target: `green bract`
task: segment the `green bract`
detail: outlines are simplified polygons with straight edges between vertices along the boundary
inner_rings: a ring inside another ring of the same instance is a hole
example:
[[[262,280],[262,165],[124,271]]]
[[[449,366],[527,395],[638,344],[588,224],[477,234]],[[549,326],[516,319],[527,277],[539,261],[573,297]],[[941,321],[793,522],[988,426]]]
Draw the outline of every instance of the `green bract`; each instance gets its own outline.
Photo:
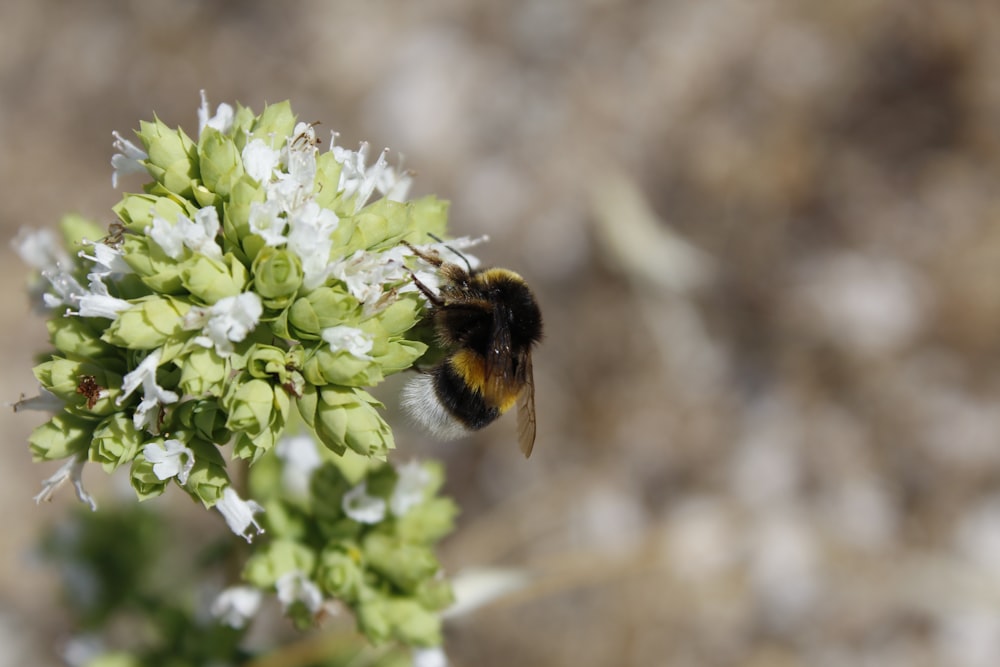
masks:
[[[425,300],[412,284],[410,271],[421,269],[406,242],[419,245],[445,233],[447,204],[433,197],[405,201],[409,178],[382,159],[367,165],[367,148],[322,150],[313,126],[299,122],[286,101],[255,114],[247,107],[222,105],[213,117],[204,106],[196,139],[156,118],[140,124],[136,144],[119,137],[115,177],[144,171],[151,179],[140,192],[125,194],[113,210],[118,220],[106,229],[75,215],[62,221],[63,248],[46,248],[52,260],[29,259],[42,276],[33,291],[47,311],[51,347],[33,371],[55,414],[30,435],[31,455],[38,460],[69,459],[69,465],[46,482],[45,495],[69,477],[84,500],[80,469],[87,460],[110,472],[125,466],[138,499],[152,499],[174,484],[203,506],[217,509],[233,532],[248,538],[265,533],[243,570],[247,583],[276,593],[299,624],[320,613],[317,600],[338,599],[356,609],[359,626],[374,642],[391,638],[426,647],[440,642],[439,610],[451,600],[431,546],[451,529],[456,507],[436,494],[441,483],[440,467],[409,464],[398,471],[384,461],[395,443],[379,402],[367,390],[389,375],[410,368],[428,349],[414,328],[424,315]],[[249,483],[250,499],[244,500],[233,483]],[[251,469],[229,476],[241,464]]]

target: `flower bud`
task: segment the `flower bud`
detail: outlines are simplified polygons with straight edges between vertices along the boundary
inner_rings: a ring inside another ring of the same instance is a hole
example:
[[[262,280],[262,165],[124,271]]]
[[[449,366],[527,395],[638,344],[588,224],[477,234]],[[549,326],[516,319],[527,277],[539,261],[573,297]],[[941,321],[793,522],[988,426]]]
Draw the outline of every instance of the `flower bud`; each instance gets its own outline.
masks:
[[[170,337],[179,337],[185,335],[182,325],[183,316],[189,310],[190,305],[174,298],[157,296],[149,296],[140,300],[130,308],[121,312],[118,317],[108,328],[102,337],[105,342],[134,350],[151,350],[161,347]]]
[[[355,604],[364,585],[364,574],[361,564],[362,553],[354,546],[348,546],[346,550],[339,547],[325,549],[320,556],[317,577],[317,583],[330,595],[338,598],[349,604]]]
[[[229,369],[227,362],[217,354],[214,348],[196,346],[180,361],[181,373],[179,385],[183,392],[197,397],[209,395],[218,397],[223,393],[225,380]]]
[[[130,470],[130,482],[139,500],[143,501],[160,495],[165,491],[168,481],[159,479],[153,470],[153,463],[147,461],[140,450],[133,459]]]
[[[145,434],[136,429],[132,418],[123,412],[118,412],[102,421],[94,431],[89,450],[89,460],[100,464],[106,472],[110,473],[123,464],[131,462],[135,457],[144,441]]]
[[[64,412],[55,415],[47,422],[35,428],[29,437],[30,450],[34,461],[63,459],[86,450],[92,438],[95,422],[71,415]]]
[[[226,463],[217,447],[210,443],[197,438],[191,438],[186,445],[194,452],[194,463],[184,487],[192,497],[198,500],[207,508],[215,506],[223,496],[224,490],[232,484],[226,471]]]
[[[246,267],[231,254],[226,255],[220,260],[196,253],[192,257],[183,262],[180,275],[184,287],[197,299],[207,305],[214,304],[225,297],[236,296],[242,293],[249,279]]]
[[[298,299],[293,303],[288,312],[288,324],[294,337],[306,340],[318,340],[323,329],[356,321],[360,315],[360,304],[355,298],[344,292],[328,287],[321,287]]]
[[[391,430],[374,407],[382,405],[361,389],[330,386],[319,388],[307,386],[302,398],[296,403],[303,418],[315,431],[321,442],[337,455],[342,454],[348,447],[363,456],[381,456],[394,446]]]
[[[288,101],[284,101],[279,103],[267,105],[254,124],[250,137],[270,141],[274,137],[289,137],[295,128],[296,118]]]
[[[301,263],[296,255],[287,250],[264,246],[257,255],[252,266],[255,291],[264,299],[264,303],[267,307],[278,310],[285,308],[295,296],[302,283],[303,276]]]
[[[243,164],[239,149],[235,145],[232,139],[211,127],[205,127],[201,133],[198,150],[201,181],[206,189],[225,198],[229,195],[234,182],[242,176],[244,172]]]
[[[157,118],[152,122],[144,121],[140,123],[139,137],[148,155],[146,166],[152,177],[169,191],[185,198],[191,194],[191,185],[197,174],[197,146],[181,129],[173,130]]]
[[[66,403],[66,409],[84,416],[90,415],[105,416],[117,411],[115,400],[120,394],[123,376],[107,371],[100,365],[53,356],[49,361],[41,363],[33,369],[36,378],[43,387],[61,399]]]
[[[276,540],[255,550],[254,554],[249,558],[243,571],[243,578],[248,582],[261,588],[268,588],[274,586],[279,578],[286,573],[296,571],[307,573],[312,572],[316,561],[316,556],[309,548],[300,543],[287,540]]]
[[[412,593],[422,581],[435,575],[441,567],[430,549],[422,545],[404,542],[398,538],[378,532],[367,534],[362,543],[362,549],[368,566],[379,573],[401,590],[407,593]]]
[[[438,616],[424,608],[416,600],[401,597],[377,595],[362,602],[357,612],[359,627],[372,643],[378,644],[393,639],[417,646],[439,646],[442,641],[440,620]]]
[[[86,359],[101,360],[106,367],[114,365],[117,358],[117,352],[115,348],[100,339],[103,327],[99,330],[93,326],[93,320],[74,316],[52,317],[46,323],[51,342],[58,352],[63,354]]]

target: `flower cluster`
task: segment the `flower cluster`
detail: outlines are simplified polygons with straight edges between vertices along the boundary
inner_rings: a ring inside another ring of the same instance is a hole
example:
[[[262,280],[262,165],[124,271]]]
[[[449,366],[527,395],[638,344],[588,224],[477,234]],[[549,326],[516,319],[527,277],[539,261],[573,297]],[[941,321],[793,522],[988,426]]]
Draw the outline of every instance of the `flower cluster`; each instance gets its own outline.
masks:
[[[385,151],[370,165],[367,143],[354,152],[334,144],[321,152],[314,125],[297,122],[287,102],[268,106],[259,116],[243,106],[220,105],[214,114],[203,99],[197,140],[157,119],[141,123],[136,143],[116,134],[113,183],[133,172],[151,176],[142,193],[125,194],[114,210],[118,218],[107,230],[74,215],[63,219],[61,244],[51,233],[24,233],[14,242],[21,255],[40,275],[31,292],[46,315],[52,350],[35,369],[41,394],[17,405],[51,411],[52,417],[32,433],[29,446],[36,461],[64,460],[37,498],[46,500],[61,483],[71,481],[80,500],[97,505],[83,487],[81,473],[87,461],[111,471],[124,466],[139,499],[155,498],[173,483],[208,508],[216,508],[234,532],[249,541],[266,530],[272,539],[253,553],[244,576],[252,586],[275,591],[294,618],[305,623],[332,598],[354,607],[361,627],[373,640],[394,637],[425,647],[440,642],[434,612],[449,598],[429,546],[450,529],[454,507],[435,495],[441,476],[434,466],[413,464],[396,469],[383,462],[394,441],[378,401],[365,389],[412,365],[428,348],[412,331],[422,316],[424,297],[413,287],[411,272],[434,284],[404,241],[431,252],[441,244],[424,244],[429,236],[444,236],[447,204],[431,196],[407,202],[410,175],[388,164]],[[223,447],[230,457],[252,465],[248,499],[233,486]],[[252,598],[233,588],[217,604],[219,613],[233,623]]]

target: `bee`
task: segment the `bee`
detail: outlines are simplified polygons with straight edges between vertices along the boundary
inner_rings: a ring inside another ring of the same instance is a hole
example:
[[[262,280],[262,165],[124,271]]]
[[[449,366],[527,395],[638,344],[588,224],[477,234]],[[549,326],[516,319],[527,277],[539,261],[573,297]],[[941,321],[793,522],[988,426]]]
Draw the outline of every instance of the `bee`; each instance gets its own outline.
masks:
[[[530,456],[535,441],[536,423],[531,348],[543,338],[541,313],[534,295],[519,274],[503,268],[473,269],[466,258],[456,251],[466,266],[444,261],[437,253],[426,253],[406,243],[407,247],[419,258],[437,268],[443,280],[437,294],[411,272],[412,281],[430,302],[429,317],[445,353],[444,359],[407,384],[402,392],[402,405],[414,419],[433,434],[444,439],[458,438],[485,427],[516,404],[519,447],[526,457]]]

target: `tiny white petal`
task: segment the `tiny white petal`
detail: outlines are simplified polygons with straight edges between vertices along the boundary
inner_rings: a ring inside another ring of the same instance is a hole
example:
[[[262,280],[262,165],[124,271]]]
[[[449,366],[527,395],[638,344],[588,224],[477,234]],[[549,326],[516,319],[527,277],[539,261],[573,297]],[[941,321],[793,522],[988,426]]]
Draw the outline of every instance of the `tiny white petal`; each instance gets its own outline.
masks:
[[[110,296],[107,287],[103,282],[99,274],[90,274],[90,291],[75,298],[78,304],[78,314],[83,317],[97,317],[115,320],[120,312],[126,310],[132,306],[128,301]]]
[[[374,337],[360,329],[344,325],[338,325],[321,330],[321,338],[329,344],[332,352],[347,351],[355,357],[362,360],[373,360],[369,353],[373,348]]]
[[[441,647],[433,647],[429,648],[415,648],[412,652],[412,659],[413,667],[448,667],[448,662],[447,657],[444,651]]]
[[[8,403],[13,409],[15,413],[24,410],[31,410],[47,412],[54,414],[64,409],[65,405],[64,401],[44,388],[39,386],[39,395],[32,397],[22,397],[17,401],[13,403]]]
[[[43,489],[34,498],[35,502],[49,501],[56,490],[68,480],[73,484],[78,499],[88,505],[92,511],[96,511],[97,505],[93,497],[84,490],[82,482],[82,470],[86,460],[86,454],[81,454],[71,458],[53,475],[43,481]]]
[[[386,503],[384,499],[368,494],[366,482],[361,482],[342,497],[342,509],[349,518],[359,523],[374,524],[381,522],[386,516]]]
[[[309,490],[309,486],[313,472],[323,463],[318,451],[315,440],[310,436],[303,434],[283,437],[275,446],[275,454],[285,463],[282,467],[282,484],[286,491],[293,495],[300,497],[307,497]]]
[[[175,439],[169,439],[162,443],[151,443],[144,446],[143,454],[147,461],[153,464],[153,471],[157,478],[162,481],[176,476],[181,485],[186,483],[195,462],[194,453],[180,441]]]
[[[120,176],[132,173],[145,173],[146,169],[142,162],[148,159],[148,154],[136,145],[123,137],[116,131],[112,133],[114,138],[113,147],[116,152],[111,159],[111,164],[113,168],[112,179],[113,188],[117,188],[118,180]]]
[[[235,351],[232,343],[241,342],[256,326],[263,313],[262,301],[256,293],[247,292],[237,295],[223,298],[208,308],[191,308],[182,320],[182,326],[187,330],[201,329],[204,334],[195,339],[196,343],[205,347],[214,347],[220,357],[229,357]]]
[[[390,508],[393,514],[398,517],[403,515],[413,507],[424,500],[426,490],[432,479],[430,472],[417,461],[412,461],[397,467],[397,481],[390,499]]]
[[[263,598],[262,592],[256,588],[248,586],[236,586],[225,589],[216,597],[211,606],[211,614],[225,624],[236,629],[240,629],[246,626],[249,620],[253,618],[259,609]]]
[[[201,92],[201,104],[198,111],[199,125],[199,136],[205,127],[211,127],[222,133],[227,133],[232,128],[235,112],[231,105],[224,103],[218,106],[215,114],[210,116],[210,109],[206,93],[203,89]]]
[[[260,138],[251,140],[244,148],[241,155],[246,173],[260,183],[266,183],[270,181],[280,161],[280,151],[274,149]]]
[[[252,541],[253,537],[261,534],[265,531],[254,518],[255,514],[263,512],[263,507],[252,500],[244,500],[230,487],[226,487],[223,492],[223,497],[214,505],[223,516],[231,531],[244,538],[248,543]]]
[[[296,602],[302,602],[311,613],[318,611],[323,601],[322,594],[317,585],[313,582],[302,572],[296,570],[281,575],[275,583],[277,596],[285,611]]]
[[[70,265],[71,259],[65,251],[55,232],[49,229],[34,230],[22,227],[11,242],[11,246],[22,260],[31,267],[40,271],[44,270],[55,271],[58,267]]]

